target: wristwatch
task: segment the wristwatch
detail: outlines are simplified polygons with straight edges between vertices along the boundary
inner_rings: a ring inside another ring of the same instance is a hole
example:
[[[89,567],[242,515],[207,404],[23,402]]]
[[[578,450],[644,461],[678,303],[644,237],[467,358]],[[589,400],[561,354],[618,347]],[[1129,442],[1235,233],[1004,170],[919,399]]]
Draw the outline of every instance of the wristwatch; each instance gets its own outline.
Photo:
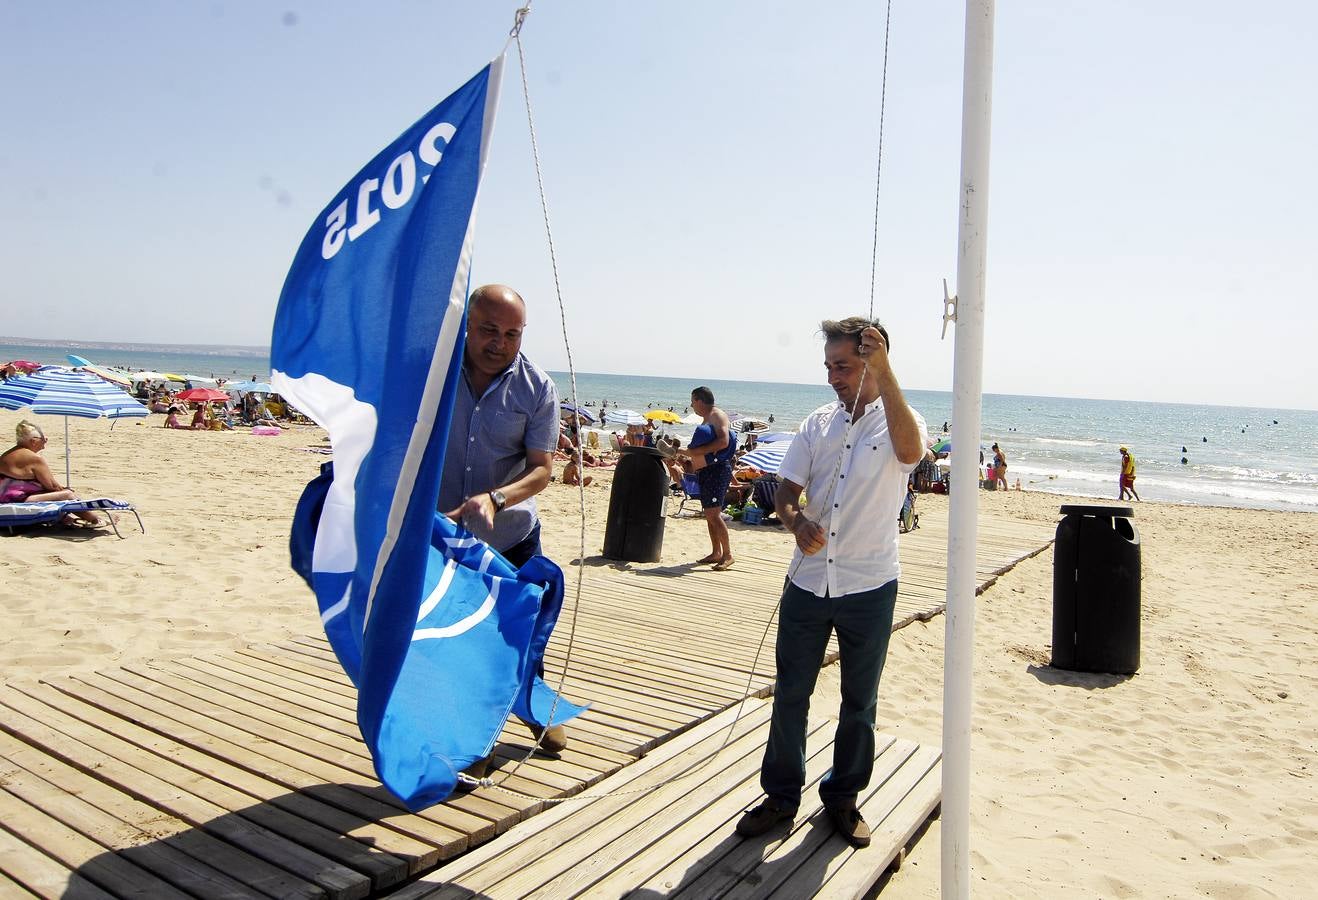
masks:
[[[496,489],[490,491],[489,494],[494,504],[496,512],[501,511],[506,507],[506,498],[501,490]]]

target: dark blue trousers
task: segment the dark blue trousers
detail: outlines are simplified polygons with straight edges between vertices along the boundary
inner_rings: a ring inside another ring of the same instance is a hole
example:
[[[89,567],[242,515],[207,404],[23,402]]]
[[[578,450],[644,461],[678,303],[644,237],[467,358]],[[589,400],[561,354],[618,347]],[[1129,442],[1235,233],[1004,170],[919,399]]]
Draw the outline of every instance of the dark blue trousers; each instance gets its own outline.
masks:
[[[818,597],[788,582],[781,600],[776,648],[777,671],[771,727],[761,772],[761,786],[768,797],[783,809],[797,809],[805,781],[806,727],[810,701],[832,630],[836,630],[840,651],[841,703],[835,736],[833,768],[819,785],[820,796],[827,807],[853,802],[869,782],[873,768],[877,691],[888,648],[898,584],[895,579],[875,590],[838,597]]]

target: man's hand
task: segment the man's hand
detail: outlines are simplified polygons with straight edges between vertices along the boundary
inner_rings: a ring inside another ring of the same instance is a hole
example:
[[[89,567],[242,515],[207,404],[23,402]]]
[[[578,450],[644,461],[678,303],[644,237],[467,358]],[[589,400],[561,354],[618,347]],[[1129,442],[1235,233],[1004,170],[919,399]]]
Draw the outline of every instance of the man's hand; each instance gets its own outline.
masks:
[[[858,354],[863,358],[870,369],[877,372],[885,372],[889,370],[887,347],[880,332],[874,326],[868,326],[861,332],[858,350]]]
[[[492,529],[496,511],[493,500],[488,493],[481,493],[466,500],[460,507],[445,514],[459,524],[464,524],[464,519],[469,517],[482,523],[486,530]]]
[[[793,530],[797,545],[805,555],[812,555],[822,549],[825,545],[825,532],[821,526],[811,521],[803,515],[798,515]]]

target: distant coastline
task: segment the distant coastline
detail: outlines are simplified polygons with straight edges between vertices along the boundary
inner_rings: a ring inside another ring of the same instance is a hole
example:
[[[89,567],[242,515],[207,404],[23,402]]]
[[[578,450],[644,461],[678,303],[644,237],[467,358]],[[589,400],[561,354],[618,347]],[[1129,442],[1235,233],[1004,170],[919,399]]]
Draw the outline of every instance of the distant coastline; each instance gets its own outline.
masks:
[[[185,344],[169,345],[123,342],[113,342],[60,339],[42,339],[0,335],[0,346],[58,349],[75,348],[109,350],[128,353],[155,353],[166,352],[198,356],[243,357],[258,359],[268,359],[271,348],[246,345],[227,345]]]

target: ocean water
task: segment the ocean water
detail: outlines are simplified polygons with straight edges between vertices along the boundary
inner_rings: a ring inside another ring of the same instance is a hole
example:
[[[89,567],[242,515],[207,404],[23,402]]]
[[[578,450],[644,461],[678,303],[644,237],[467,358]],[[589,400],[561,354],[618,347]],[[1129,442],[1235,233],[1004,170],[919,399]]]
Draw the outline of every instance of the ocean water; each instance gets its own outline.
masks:
[[[1318,411],[1018,396],[986,394],[983,399],[982,432],[970,442],[986,449],[996,440],[1008,455],[1008,480],[1030,490],[1115,500],[1120,460],[1117,447],[1127,446],[1138,460],[1137,488],[1142,498],[1196,504],[1318,512]],[[270,370],[268,349],[232,347],[167,347],[125,344],[43,344],[0,344],[0,362],[21,358],[62,365],[69,352],[103,365],[230,378],[268,377]],[[719,407],[765,420],[772,414],[775,428],[791,430],[812,410],[834,399],[827,385],[710,380],[703,383],[714,391]],[[686,411],[691,389],[701,383],[690,379],[577,373],[578,399],[597,410],[602,402],[640,412],[657,407]],[[935,437],[947,422],[954,445],[957,439],[950,392],[906,390],[909,403],[922,414]],[[568,374],[552,371],[562,397],[569,397]],[[692,429],[677,427],[675,432],[688,437]]]
[[[1318,512],[1318,411],[1308,411],[986,394],[983,399],[982,430],[972,441],[991,459],[990,445],[997,441],[1008,456],[1008,481],[1029,490],[1116,500],[1118,492],[1119,446],[1127,446],[1137,459],[1137,488],[1141,498],[1195,504]],[[720,408],[766,420],[772,413],[775,426],[790,430],[810,411],[835,399],[827,384],[809,385],[707,380]],[[685,412],[693,380],[577,373],[577,397],[597,409],[602,401],[641,412],[656,407]],[[933,436],[941,435],[946,422],[955,448],[957,439],[950,392],[906,390],[907,400],[925,419]],[[568,375],[552,372],[562,396],[568,395]]]
[[[68,365],[66,355],[73,354],[100,365],[135,371],[145,370],[184,375],[189,374],[213,378],[244,379],[268,380],[271,373],[268,348],[189,346],[174,348],[129,344],[57,344],[52,341],[39,344],[0,344],[0,363],[16,359],[25,359],[45,364]]]

